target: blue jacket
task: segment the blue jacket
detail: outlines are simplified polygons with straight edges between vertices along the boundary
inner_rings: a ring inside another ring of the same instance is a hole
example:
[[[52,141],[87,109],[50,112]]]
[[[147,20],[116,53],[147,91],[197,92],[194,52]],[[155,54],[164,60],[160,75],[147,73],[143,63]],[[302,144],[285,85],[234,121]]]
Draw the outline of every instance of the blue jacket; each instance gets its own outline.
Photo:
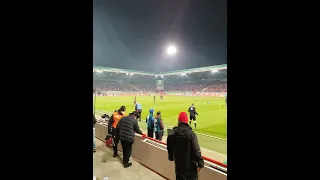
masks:
[[[150,129],[154,130],[154,116],[153,115],[154,109],[151,108],[149,111],[150,114],[146,117],[147,129],[152,130]]]

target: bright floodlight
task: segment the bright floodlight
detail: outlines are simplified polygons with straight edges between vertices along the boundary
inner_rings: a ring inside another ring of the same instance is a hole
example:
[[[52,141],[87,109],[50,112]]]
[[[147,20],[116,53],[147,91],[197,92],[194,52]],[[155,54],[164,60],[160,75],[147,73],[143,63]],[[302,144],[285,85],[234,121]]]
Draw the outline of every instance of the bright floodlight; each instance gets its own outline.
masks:
[[[167,47],[167,53],[168,55],[172,55],[176,54],[177,50],[175,46],[173,45],[171,45]]]
[[[212,73],[214,73],[218,72],[218,70],[212,70]]]

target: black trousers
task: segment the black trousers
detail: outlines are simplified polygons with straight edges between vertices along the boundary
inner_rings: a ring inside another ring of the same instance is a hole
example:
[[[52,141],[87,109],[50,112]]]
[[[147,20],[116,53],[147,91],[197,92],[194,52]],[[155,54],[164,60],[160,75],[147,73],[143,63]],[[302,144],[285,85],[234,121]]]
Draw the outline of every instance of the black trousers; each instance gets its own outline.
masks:
[[[132,148],[133,143],[131,142],[125,141],[121,141],[121,143],[123,151],[123,164],[128,164],[130,156],[131,156]]]
[[[115,139],[115,135],[112,135],[112,142],[114,154],[118,154],[118,149],[117,148],[119,141],[116,137]]]
[[[153,129],[148,129],[147,132],[148,137],[153,138],[154,138],[154,133]]]
[[[160,132],[155,132],[155,135],[157,140],[162,141],[163,131],[162,129]]]
[[[176,180],[198,180],[198,173],[176,173]]]
[[[141,121],[141,116],[142,110],[137,110],[137,111],[139,115],[139,116],[138,120]]]

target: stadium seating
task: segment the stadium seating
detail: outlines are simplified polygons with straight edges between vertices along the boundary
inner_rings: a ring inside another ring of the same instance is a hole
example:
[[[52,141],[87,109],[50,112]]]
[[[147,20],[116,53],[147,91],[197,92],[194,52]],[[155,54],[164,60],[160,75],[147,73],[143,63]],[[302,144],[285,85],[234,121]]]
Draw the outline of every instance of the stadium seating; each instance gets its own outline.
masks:
[[[210,93],[217,92],[227,92],[227,69],[222,69],[214,73],[210,71],[201,71],[207,69],[210,67],[203,67],[200,71],[188,70],[173,72],[161,77],[159,76],[141,72],[132,73],[131,70],[124,70],[116,69],[108,70],[104,72],[99,71],[98,73],[94,71],[93,76],[93,88],[97,90],[97,92],[105,93],[109,91],[135,92],[150,93],[154,93],[160,90],[156,86],[156,80],[160,78],[164,81],[164,84],[162,92],[185,92],[189,93],[202,92],[206,92]]]

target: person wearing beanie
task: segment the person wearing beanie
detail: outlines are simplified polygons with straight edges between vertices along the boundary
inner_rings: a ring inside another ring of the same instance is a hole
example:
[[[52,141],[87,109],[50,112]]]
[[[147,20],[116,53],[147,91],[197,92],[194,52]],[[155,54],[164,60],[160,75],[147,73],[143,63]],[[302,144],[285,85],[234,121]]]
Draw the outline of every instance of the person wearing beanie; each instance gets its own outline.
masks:
[[[164,127],[163,122],[161,117],[161,113],[162,112],[158,111],[155,118],[154,126],[155,136],[157,140],[162,141],[162,139],[164,131]]]
[[[125,106],[121,106],[118,111],[114,112],[110,118],[108,122],[108,134],[112,135],[113,149],[114,152],[113,157],[115,157],[119,154],[118,153],[117,147],[119,142],[117,138],[115,138],[115,131],[118,123],[125,114],[126,108]]]
[[[153,114],[154,110],[152,107],[150,110],[149,108],[149,113],[146,118],[147,130],[147,136],[151,138],[155,137],[154,136],[154,118]]]
[[[115,133],[117,140],[118,138],[121,142],[122,147],[123,151],[123,163],[125,169],[133,164],[129,161],[130,155],[131,157],[132,146],[134,142],[135,137],[135,133],[142,135],[142,132],[139,127],[137,120],[138,117],[139,119],[139,113],[138,113],[135,111],[133,111],[133,112],[129,114],[130,115],[122,118],[117,125]]]
[[[202,159],[200,147],[196,135],[192,130],[188,123],[188,117],[186,112],[181,112],[178,117],[178,126],[174,127],[171,134],[167,138],[167,145],[168,157],[169,161],[175,161],[175,166],[176,180],[198,180],[198,173],[204,166],[204,160]]]

